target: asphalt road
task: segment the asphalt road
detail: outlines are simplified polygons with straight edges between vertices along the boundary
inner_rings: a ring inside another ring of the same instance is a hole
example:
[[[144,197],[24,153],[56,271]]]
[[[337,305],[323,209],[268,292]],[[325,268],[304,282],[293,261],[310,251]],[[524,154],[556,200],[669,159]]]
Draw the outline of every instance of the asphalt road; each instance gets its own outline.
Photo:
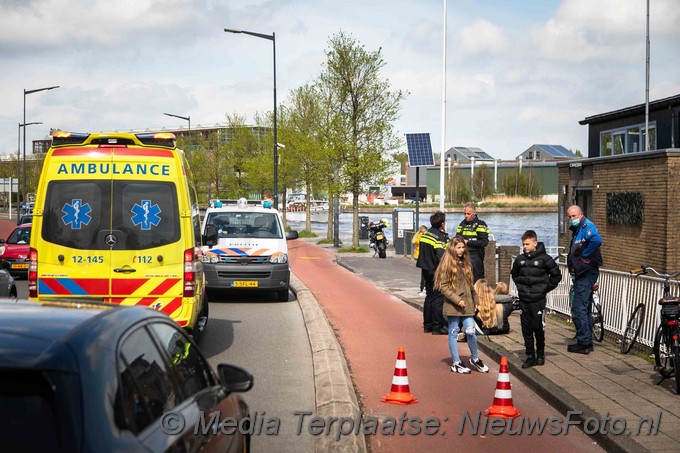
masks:
[[[300,309],[292,294],[289,302],[272,302],[275,294],[256,294],[243,293],[234,295],[224,294],[210,294],[210,313],[208,325],[201,341],[201,349],[215,369],[219,363],[230,363],[243,367],[254,375],[254,386],[244,397],[250,407],[251,415],[263,421],[263,427],[267,427],[270,420],[280,419],[279,435],[270,435],[263,429],[261,435],[252,437],[252,452],[276,451],[281,452],[314,452],[314,438],[303,431],[301,435],[295,434],[299,418],[293,412],[315,412],[315,399],[312,360],[308,337]]]

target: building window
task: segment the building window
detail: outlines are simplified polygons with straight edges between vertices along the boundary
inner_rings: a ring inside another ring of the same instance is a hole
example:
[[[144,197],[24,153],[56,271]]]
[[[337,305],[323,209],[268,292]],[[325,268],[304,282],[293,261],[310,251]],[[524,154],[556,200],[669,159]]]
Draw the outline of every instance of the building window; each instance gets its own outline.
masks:
[[[528,159],[533,159],[533,153],[534,152],[530,151],[528,153]]]
[[[644,124],[642,125],[634,125],[618,129],[604,131],[600,133],[600,156],[605,156],[640,152],[646,150],[646,137]],[[655,123],[650,123],[650,149],[656,149],[656,144]]]
[[[536,150],[535,157],[535,159],[540,159],[540,151],[538,150]]]

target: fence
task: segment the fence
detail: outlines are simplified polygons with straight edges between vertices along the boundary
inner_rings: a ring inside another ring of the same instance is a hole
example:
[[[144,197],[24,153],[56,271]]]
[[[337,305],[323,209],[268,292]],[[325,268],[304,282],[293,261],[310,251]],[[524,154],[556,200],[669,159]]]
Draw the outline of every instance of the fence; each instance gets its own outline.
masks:
[[[657,302],[663,296],[663,279],[646,276],[634,276],[628,273],[601,269],[598,281],[599,287],[600,301],[603,313],[605,331],[618,336],[625,330],[626,324],[632,312],[639,302],[644,303],[645,318],[637,340],[638,343],[649,347],[653,346],[655,332],[660,320],[660,307]],[[556,289],[548,294],[546,308],[555,312],[569,316],[571,315],[569,296],[571,282],[569,273],[565,264],[557,263],[562,273],[562,280]],[[678,294],[678,282],[671,282],[671,294]],[[511,280],[510,289],[512,294],[518,293],[514,284]]]

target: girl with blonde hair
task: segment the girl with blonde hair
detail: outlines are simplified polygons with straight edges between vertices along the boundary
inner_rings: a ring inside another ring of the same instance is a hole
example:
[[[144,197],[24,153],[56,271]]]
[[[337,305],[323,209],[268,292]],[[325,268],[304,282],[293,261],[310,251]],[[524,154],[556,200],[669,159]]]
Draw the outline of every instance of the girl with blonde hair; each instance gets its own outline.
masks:
[[[468,374],[472,371],[462,363],[458,353],[457,335],[460,330],[460,323],[462,322],[470,352],[469,365],[481,372],[487,373],[489,369],[478,356],[474,317],[478,303],[477,295],[472,282],[472,270],[468,251],[464,239],[457,235],[449,243],[435,274],[434,287],[439,290],[444,297],[443,314],[448,320],[448,341],[452,360],[451,371],[457,373]]]
[[[487,280],[485,279],[480,279],[475,282],[474,287],[479,301],[478,308],[477,318],[484,332],[487,333],[492,329],[497,326],[496,313],[496,305],[493,292]]]

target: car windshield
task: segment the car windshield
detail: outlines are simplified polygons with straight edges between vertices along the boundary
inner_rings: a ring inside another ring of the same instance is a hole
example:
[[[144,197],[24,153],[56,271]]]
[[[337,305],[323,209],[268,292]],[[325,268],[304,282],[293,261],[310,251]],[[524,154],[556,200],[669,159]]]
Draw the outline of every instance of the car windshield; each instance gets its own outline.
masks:
[[[6,242],[8,244],[30,244],[30,239],[31,227],[26,227],[16,228],[9,237]]]
[[[206,223],[216,225],[218,232],[218,237],[223,238],[281,238],[283,237],[281,228],[275,213],[257,212],[212,212],[208,214]]]

